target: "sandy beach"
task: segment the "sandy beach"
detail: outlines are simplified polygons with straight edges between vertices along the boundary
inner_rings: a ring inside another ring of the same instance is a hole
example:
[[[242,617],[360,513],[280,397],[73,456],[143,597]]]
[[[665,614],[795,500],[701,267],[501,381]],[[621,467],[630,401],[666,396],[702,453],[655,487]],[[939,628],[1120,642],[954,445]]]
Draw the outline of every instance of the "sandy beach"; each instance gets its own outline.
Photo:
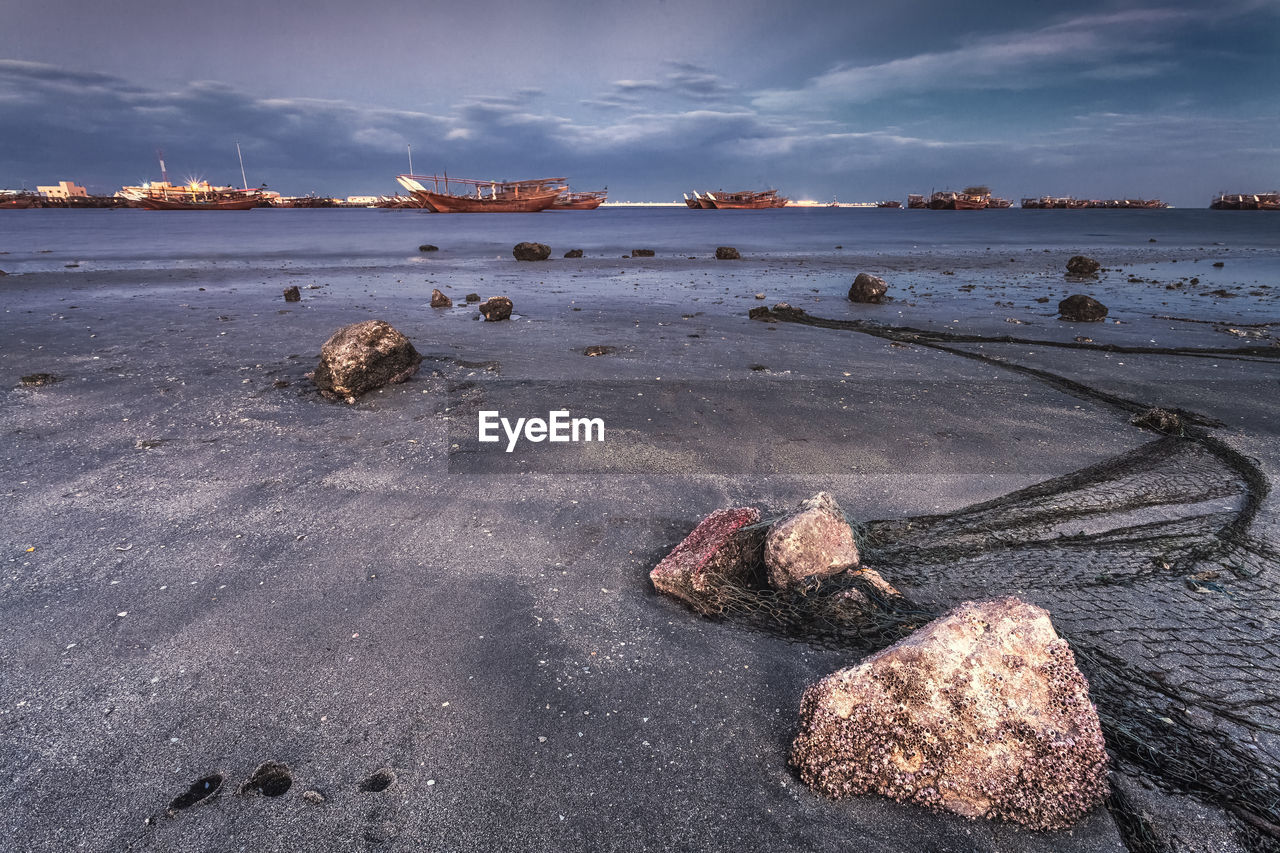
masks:
[[[809,791],[786,765],[802,689],[859,656],[763,631],[746,620],[708,620],[653,592],[647,572],[711,510],[740,503],[781,510],[825,488],[866,523],[942,515],[967,523],[964,508],[1092,468],[1038,507],[1064,507],[1053,536],[1082,537],[1059,546],[1025,547],[1031,496],[999,509],[1019,547],[990,543],[884,570],[906,594],[941,611],[969,598],[1017,594],[1050,610],[1059,629],[1111,675],[1093,679],[1103,717],[1150,713],[1154,748],[1217,755],[1247,779],[1243,811],[1280,788],[1277,513],[1280,283],[1271,281],[1275,250],[1179,245],[1079,246],[1107,268],[1095,282],[1064,280],[1069,249],[743,252],[743,261],[715,261],[715,245],[687,245],[632,259],[622,235],[580,259],[525,263],[479,252],[392,264],[303,262],[18,271],[1,279],[0,365],[5,567],[0,632],[6,652],[0,814],[19,850],[750,850],[1123,851],[1125,828],[1101,808],[1072,831],[1048,833],[930,813],[873,796],[832,803]],[[426,356],[417,376],[346,405],[322,399],[308,378],[322,343],[340,326],[375,317],[391,322]],[[602,445],[522,445],[511,453],[475,441],[475,411],[488,405],[530,416],[558,407],[605,420]],[[1147,792],[1153,822],[1191,819],[1226,851],[1256,824],[1222,805],[1230,780],[1205,775],[1203,791]],[[1176,440],[1130,424],[1132,413],[1150,406],[1184,410],[1193,428]],[[266,761],[288,765],[292,785],[279,797],[235,793]],[[1057,301],[1078,291],[1113,307],[1103,324],[1057,320]],[[890,302],[856,306],[844,294],[860,270],[886,278]],[[224,777],[217,797],[167,815],[169,803],[209,773]],[[511,321],[483,323],[465,293],[511,297]],[[1116,505],[1075,522],[1070,511],[1105,493]],[[748,309],[783,302],[806,313],[773,312],[772,322],[748,319]],[[383,791],[360,790],[380,767],[395,773]],[[1209,560],[1225,566],[1210,580],[1187,580]],[[453,297],[451,310],[427,306],[433,287]],[[1155,779],[1154,771],[1122,757],[1118,770]],[[40,371],[59,381],[27,388],[20,378]],[[889,542],[883,565],[909,563]]]

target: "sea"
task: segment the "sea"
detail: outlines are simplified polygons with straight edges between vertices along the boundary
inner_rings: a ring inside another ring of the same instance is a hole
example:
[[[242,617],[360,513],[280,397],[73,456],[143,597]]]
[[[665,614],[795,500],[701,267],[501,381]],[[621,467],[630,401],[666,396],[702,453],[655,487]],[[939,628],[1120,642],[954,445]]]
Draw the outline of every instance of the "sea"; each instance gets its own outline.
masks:
[[[528,214],[436,214],[413,210],[359,209],[263,209],[223,212],[49,209],[0,212],[0,268],[9,274],[111,270],[183,269],[210,265],[352,267],[389,266],[423,261],[417,247],[430,242],[453,260],[509,259],[512,245],[525,240],[549,244],[558,257],[562,248],[582,248],[588,257],[625,255],[635,248],[653,249],[659,257],[704,254],[723,244],[736,247],[745,255],[827,257],[874,254],[921,259],[981,252],[997,255],[1036,250],[1105,253],[1118,250],[1231,252],[1236,272],[1253,280],[1280,284],[1280,213],[1197,209],[922,211],[895,209],[834,208],[728,211],[630,207]]]

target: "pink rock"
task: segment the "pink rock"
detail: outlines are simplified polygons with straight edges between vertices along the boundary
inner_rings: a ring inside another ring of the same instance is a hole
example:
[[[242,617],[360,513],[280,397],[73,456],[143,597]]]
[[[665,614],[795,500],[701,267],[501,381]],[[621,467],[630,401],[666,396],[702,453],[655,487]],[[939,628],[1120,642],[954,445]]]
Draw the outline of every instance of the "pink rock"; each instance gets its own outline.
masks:
[[[718,589],[726,581],[741,583],[746,580],[757,558],[762,534],[742,529],[760,521],[760,512],[748,506],[717,510],[708,516],[651,571],[650,577],[656,589],[666,594],[679,598],[701,613],[712,613],[718,610]]]
[[[859,561],[859,554],[851,529],[834,497],[826,492],[822,492],[801,503],[797,512],[775,523],[768,532],[765,547],[765,561],[770,584],[778,589],[786,589],[812,577],[826,577],[856,566]]]
[[[801,703],[801,730],[792,747],[791,761],[807,784],[830,797],[875,793],[968,817],[1004,818],[1037,829],[1066,829],[1103,801],[1108,793],[1106,751],[1097,714],[1068,644],[1056,634],[1047,611],[1011,597],[982,603],[969,602],[854,667],[838,671],[807,689]]]

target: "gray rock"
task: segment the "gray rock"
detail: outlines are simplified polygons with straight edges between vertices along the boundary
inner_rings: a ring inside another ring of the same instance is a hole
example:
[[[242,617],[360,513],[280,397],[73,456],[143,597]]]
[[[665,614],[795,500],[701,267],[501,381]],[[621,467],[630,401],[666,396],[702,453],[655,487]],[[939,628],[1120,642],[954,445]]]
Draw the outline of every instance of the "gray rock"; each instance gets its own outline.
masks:
[[[466,303],[471,303],[480,302],[482,297],[477,293],[469,293],[464,296]]]
[[[887,286],[883,279],[866,273],[859,273],[850,287],[847,298],[854,303],[878,304],[883,302],[887,290]]]
[[[450,308],[453,304],[451,298],[438,289],[433,289],[430,301],[430,307],[437,308]]]
[[[1071,276],[1082,277],[1096,275],[1100,268],[1100,263],[1094,259],[1083,255],[1076,255],[1069,259],[1066,266],[1067,274]]]
[[[499,321],[508,319],[512,315],[513,303],[509,298],[504,296],[494,296],[479,305],[479,310],[486,321]]]
[[[740,259],[740,254],[735,247],[721,246],[716,249],[715,255],[718,260],[735,260]]]
[[[982,603],[968,602],[856,666],[833,673],[806,690],[802,700],[800,733],[792,745],[791,761],[807,784],[832,798],[874,793],[971,818],[1000,818],[1038,829],[1067,829],[1104,801],[1108,793],[1107,755],[1096,710],[1089,700],[1087,684],[1066,641],[1057,636],[1047,611],[1011,597]]]
[[[653,257],[655,254],[654,250],[648,249],[633,249],[631,252],[631,257],[635,258],[640,257]]]
[[[404,382],[416,372],[423,358],[404,335],[383,320],[369,320],[342,327],[323,344],[319,365],[311,378],[325,397],[353,403],[362,394],[390,383]]]
[[[550,255],[550,247],[545,244],[530,242],[522,242],[515,245],[512,253],[516,260],[521,261],[543,261],[548,259]]]
[[[584,254],[582,249],[571,249],[566,252],[563,257],[568,259],[569,258],[582,258]]]
[[[1136,426],[1171,435],[1184,435],[1185,425],[1181,416],[1174,412],[1169,412],[1156,406],[1130,418],[1130,423]]]
[[[439,247],[431,244],[423,244],[418,247],[420,252],[435,252],[439,250]]]
[[[1060,315],[1060,319],[1079,322],[1097,322],[1103,320],[1108,314],[1108,308],[1100,302],[1088,296],[1081,294],[1074,294],[1060,301],[1058,308]]]
[[[770,585],[778,589],[786,589],[811,578],[822,578],[842,572],[859,564],[859,554],[852,530],[834,497],[826,492],[822,492],[801,503],[797,511],[775,523],[769,530],[765,543],[764,559]]]
[[[284,300],[287,302],[300,302],[301,296],[298,286],[294,285],[284,289],[283,294]]]

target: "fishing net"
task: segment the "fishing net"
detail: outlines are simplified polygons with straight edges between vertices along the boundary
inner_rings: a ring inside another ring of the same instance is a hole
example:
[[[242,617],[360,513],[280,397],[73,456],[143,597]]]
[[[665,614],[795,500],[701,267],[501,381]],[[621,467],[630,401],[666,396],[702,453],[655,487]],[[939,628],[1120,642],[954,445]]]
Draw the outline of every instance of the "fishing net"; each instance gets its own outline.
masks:
[[[1256,465],[1197,425],[1204,420],[1188,413],[1180,434],[1161,437],[1116,458],[949,514],[867,523],[855,529],[864,562],[908,594],[892,596],[857,574],[839,576],[785,593],[767,588],[758,570],[747,583],[721,583],[714,597],[718,617],[795,641],[864,654],[885,647],[964,600],[1014,594],[1049,610],[1090,682],[1108,744],[1118,760],[1172,792],[1194,794],[1236,816],[1238,837],[1253,851],[1280,851],[1280,593],[1276,586],[1280,552],[1251,535],[1252,523],[1269,486]],[[1149,823],[1117,791],[1110,804],[1131,850],[1165,850]],[[1143,406],[1034,370],[1070,393],[1127,410],[1142,411]],[[950,349],[950,342],[931,332],[930,345]],[[882,338],[916,333],[874,328]],[[849,328],[837,320],[809,323]]]

